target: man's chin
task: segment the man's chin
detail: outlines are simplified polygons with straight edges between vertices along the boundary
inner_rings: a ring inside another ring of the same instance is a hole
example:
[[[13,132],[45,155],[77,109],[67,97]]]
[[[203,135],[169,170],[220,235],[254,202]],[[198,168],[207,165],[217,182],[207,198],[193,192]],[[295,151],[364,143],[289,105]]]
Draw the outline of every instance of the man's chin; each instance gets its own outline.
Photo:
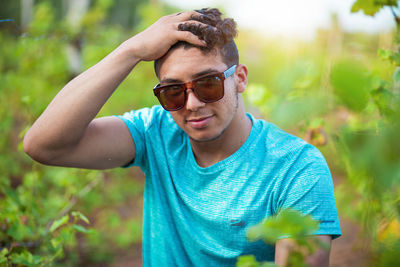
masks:
[[[221,132],[216,134],[200,135],[188,135],[190,139],[191,140],[200,143],[211,142],[216,140],[220,138],[224,131]]]
[[[201,137],[203,138],[189,136],[190,140],[200,143],[203,143],[213,141],[217,139],[218,139],[219,136],[207,137]]]

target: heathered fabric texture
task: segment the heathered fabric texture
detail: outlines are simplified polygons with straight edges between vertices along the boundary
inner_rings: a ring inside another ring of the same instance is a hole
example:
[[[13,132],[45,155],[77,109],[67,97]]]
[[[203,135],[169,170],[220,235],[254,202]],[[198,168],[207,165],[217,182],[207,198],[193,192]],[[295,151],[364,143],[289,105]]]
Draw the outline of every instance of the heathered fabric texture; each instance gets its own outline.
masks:
[[[333,186],[331,176],[324,158],[316,148],[300,139],[284,132],[274,125],[263,120],[257,120],[247,113],[253,123],[252,129],[247,141],[231,156],[207,168],[202,168],[196,163],[188,137],[173,120],[170,114],[158,106],[129,112],[120,117],[128,126],[136,147],[136,157],[132,165],[140,166],[146,175],[144,198],[143,239],[143,266],[235,266],[237,256],[245,254],[254,254],[259,261],[274,261],[274,246],[265,245],[262,241],[248,242],[245,234],[248,227],[256,224],[266,217],[273,215],[280,209],[289,207],[299,210],[305,214],[311,214],[313,218],[320,221],[320,228],[314,234],[332,235],[336,239],[341,233],[333,192]]]

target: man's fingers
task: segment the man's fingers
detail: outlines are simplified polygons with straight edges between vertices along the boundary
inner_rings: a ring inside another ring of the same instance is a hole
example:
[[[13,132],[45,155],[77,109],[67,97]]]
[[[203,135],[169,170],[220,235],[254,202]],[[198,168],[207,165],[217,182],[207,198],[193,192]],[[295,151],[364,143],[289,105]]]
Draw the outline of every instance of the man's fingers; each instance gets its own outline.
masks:
[[[175,24],[175,28],[179,31],[194,31],[200,28],[206,28],[210,30],[216,30],[216,28],[210,25],[197,21],[191,20],[193,21],[189,21],[177,23]]]
[[[180,41],[185,41],[192,44],[201,46],[205,46],[208,44],[203,40],[199,39],[193,32],[198,32],[200,28],[210,28],[210,30],[215,30],[214,27],[196,20],[199,17],[204,15],[200,13],[195,11],[191,11],[187,12],[180,12],[170,15],[174,20],[178,20],[174,26],[176,30],[176,39]]]
[[[190,11],[188,12],[180,12],[172,15],[172,17],[174,17],[179,20],[178,21],[182,22],[192,20],[197,18],[203,15],[203,14],[200,13],[195,11]]]
[[[178,24],[178,31],[186,31],[191,33],[196,36],[200,36],[200,40],[205,41],[207,40],[203,39],[205,37],[211,32],[214,32],[218,30],[214,27],[210,25],[203,23],[195,21],[187,21],[189,22],[185,22]]]
[[[202,46],[206,46],[207,44],[205,41],[201,40],[195,35],[192,33],[188,31],[178,31],[177,30],[176,35],[177,40],[181,41],[185,41],[194,45]]]

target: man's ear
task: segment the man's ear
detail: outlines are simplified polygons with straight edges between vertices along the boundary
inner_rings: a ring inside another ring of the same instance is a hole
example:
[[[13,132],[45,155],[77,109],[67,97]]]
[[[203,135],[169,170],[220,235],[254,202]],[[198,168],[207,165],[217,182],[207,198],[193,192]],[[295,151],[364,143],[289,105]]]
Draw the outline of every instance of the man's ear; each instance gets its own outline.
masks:
[[[245,64],[239,64],[236,69],[236,77],[237,87],[238,93],[243,93],[245,90],[247,86],[248,74],[248,70]]]

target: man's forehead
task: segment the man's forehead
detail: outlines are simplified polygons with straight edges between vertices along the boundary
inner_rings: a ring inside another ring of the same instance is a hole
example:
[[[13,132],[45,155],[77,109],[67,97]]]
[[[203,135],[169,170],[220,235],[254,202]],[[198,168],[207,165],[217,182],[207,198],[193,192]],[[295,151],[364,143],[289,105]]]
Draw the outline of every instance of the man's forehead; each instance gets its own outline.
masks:
[[[162,62],[162,64],[166,62],[167,61],[172,61],[176,64],[179,64],[180,62],[184,62],[187,60],[195,59],[204,61],[215,60],[221,60],[220,52],[216,49],[208,50],[201,50],[200,48],[196,47],[187,47],[182,46],[169,50],[162,58],[161,64]]]

